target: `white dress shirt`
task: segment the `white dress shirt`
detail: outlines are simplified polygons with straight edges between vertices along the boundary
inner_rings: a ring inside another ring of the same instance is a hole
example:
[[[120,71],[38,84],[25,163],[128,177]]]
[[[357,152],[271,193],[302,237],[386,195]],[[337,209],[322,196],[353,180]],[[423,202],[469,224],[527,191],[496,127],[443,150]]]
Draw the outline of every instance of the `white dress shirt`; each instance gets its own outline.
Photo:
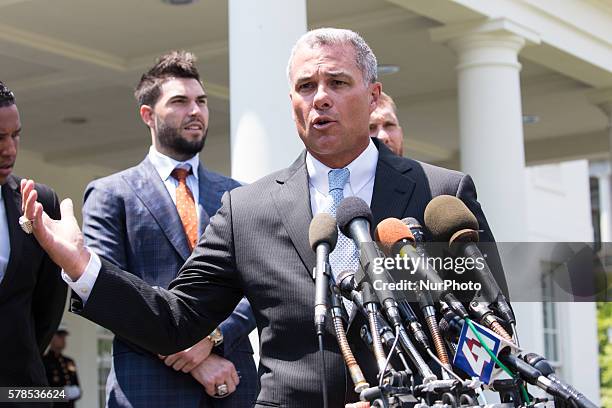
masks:
[[[356,196],[362,199],[370,206],[373,192],[375,175],[378,158],[378,151],[371,139],[370,139],[368,147],[355,159],[345,167],[349,169],[350,177],[344,188],[344,197]],[[332,169],[319,161],[309,153],[306,154],[306,165],[309,178],[309,187],[312,213],[315,215],[330,207],[333,200],[329,193],[329,189],[328,174]]]
[[[375,175],[378,158],[378,151],[370,138],[369,146],[352,162],[346,166],[350,172],[350,178],[344,189],[344,197],[356,196],[364,200],[367,204],[371,206]],[[306,163],[309,180],[312,213],[316,214],[328,208],[332,199],[329,194],[328,181],[328,174],[331,169],[307,153],[306,158]],[[73,281],[62,271],[62,277],[81,299],[86,303],[101,268],[101,263],[98,256],[90,249],[91,258],[83,274],[77,281]],[[173,167],[169,170],[168,164],[162,173],[156,166],[162,180],[166,180]],[[165,157],[156,151],[159,156]]]
[[[10,254],[10,239],[8,227],[8,222],[6,209],[5,204],[3,200],[2,194],[0,194],[0,283],[3,279],[8,265]]]
[[[197,204],[199,201],[199,159],[197,154],[186,161],[180,162],[157,151],[154,146],[151,146],[147,157],[150,161],[162,180],[174,204],[176,205],[176,189],[178,185],[178,180],[171,176],[172,171],[177,167],[184,168],[193,170],[186,179],[186,184],[191,191],[196,205],[196,211],[199,226],[200,215]],[[62,278],[84,302],[86,302],[95,283],[101,267],[101,263],[99,258],[94,252],[90,250],[91,258],[82,276],[76,281],[72,281],[69,276],[62,271]],[[198,231],[200,235],[204,231]]]

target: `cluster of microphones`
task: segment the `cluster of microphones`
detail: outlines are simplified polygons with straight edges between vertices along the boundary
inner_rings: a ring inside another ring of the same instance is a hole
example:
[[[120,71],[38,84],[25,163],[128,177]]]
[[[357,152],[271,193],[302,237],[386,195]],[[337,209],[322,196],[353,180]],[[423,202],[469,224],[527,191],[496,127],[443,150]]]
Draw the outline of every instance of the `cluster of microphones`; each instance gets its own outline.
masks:
[[[443,195],[431,200],[424,212],[424,227],[415,218],[388,218],[379,223],[371,235],[372,214],[368,205],[358,197],[346,197],[336,209],[336,218],[326,213],[317,214],[311,222],[309,232],[310,245],[316,254],[314,322],[321,350],[327,317],[331,316],[336,339],[357,393],[362,401],[369,401],[372,407],[458,408],[471,407],[546,407],[593,408],[597,406],[577,390],[557,377],[550,363],[540,355],[523,351],[520,347],[516,330],[516,319],[509,302],[494,277],[479,246],[479,225],[475,216],[459,198]],[[478,289],[469,300],[455,294],[451,286],[445,285],[439,272],[422,260],[430,257],[424,236],[431,236],[431,242],[443,242],[451,255],[477,261],[472,275],[478,284]],[[375,384],[368,383],[349,345],[345,325],[349,318],[348,314],[362,314],[365,322],[360,331],[361,338],[373,353],[378,373]],[[328,260],[337,243],[339,231],[354,242],[359,252],[359,265],[355,270],[333,271]],[[426,282],[432,285],[413,285],[411,301],[393,287],[394,276],[380,259],[406,259],[411,265],[409,277],[414,282]],[[486,403],[484,389],[498,394],[500,402]],[[546,391],[534,397],[528,390],[527,383]],[[322,386],[324,406],[328,403],[324,376]]]

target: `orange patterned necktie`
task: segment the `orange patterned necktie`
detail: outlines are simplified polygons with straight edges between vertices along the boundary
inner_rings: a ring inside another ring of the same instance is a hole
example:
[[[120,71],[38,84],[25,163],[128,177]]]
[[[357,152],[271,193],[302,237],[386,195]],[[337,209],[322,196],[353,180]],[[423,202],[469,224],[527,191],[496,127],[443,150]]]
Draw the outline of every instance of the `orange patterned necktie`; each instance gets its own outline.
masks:
[[[191,171],[183,168],[176,168],[172,171],[171,176],[178,180],[178,185],[176,189],[176,204],[179,216],[182,222],[184,230],[186,234],[188,243],[190,250],[193,250],[197,242],[198,234],[198,226],[196,209],[193,195],[186,183],[186,180]]]

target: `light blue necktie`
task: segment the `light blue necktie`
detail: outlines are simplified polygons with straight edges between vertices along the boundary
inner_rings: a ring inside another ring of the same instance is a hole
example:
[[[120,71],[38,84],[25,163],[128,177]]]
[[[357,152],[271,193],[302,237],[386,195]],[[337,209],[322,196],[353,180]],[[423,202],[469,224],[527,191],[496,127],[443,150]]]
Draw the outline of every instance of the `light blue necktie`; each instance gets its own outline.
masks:
[[[359,264],[357,248],[352,240],[339,231],[337,243],[335,249],[330,255],[330,264],[332,268],[332,272],[335,279],[342,271],[349,270],[356,272]],[[344,197],[343,193],[345,184],[349,181],[350,173],[347,168],[329,170],[328,176],[329,188],[329,194],[333,199],[331,204],[327,211],[335,218],[337,207]]]

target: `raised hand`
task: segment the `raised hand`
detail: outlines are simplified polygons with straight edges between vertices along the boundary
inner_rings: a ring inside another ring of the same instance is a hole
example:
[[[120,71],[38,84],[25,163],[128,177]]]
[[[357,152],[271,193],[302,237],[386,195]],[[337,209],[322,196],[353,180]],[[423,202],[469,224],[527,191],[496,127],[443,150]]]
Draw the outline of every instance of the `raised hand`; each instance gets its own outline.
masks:
[[[34,188],[34,180],[21,180],[22,210],[25,217],[32,222],[34,236],[53,261],[62,268],[74,282],[82,275],[90,259],[90,253],[84,248],[83,237],[74,214],[72,201],[68,199],[63,200],[60,205],[61,217],[59,221],[53,220],[44,212],[42,204],[37,201],[37,192]]]

